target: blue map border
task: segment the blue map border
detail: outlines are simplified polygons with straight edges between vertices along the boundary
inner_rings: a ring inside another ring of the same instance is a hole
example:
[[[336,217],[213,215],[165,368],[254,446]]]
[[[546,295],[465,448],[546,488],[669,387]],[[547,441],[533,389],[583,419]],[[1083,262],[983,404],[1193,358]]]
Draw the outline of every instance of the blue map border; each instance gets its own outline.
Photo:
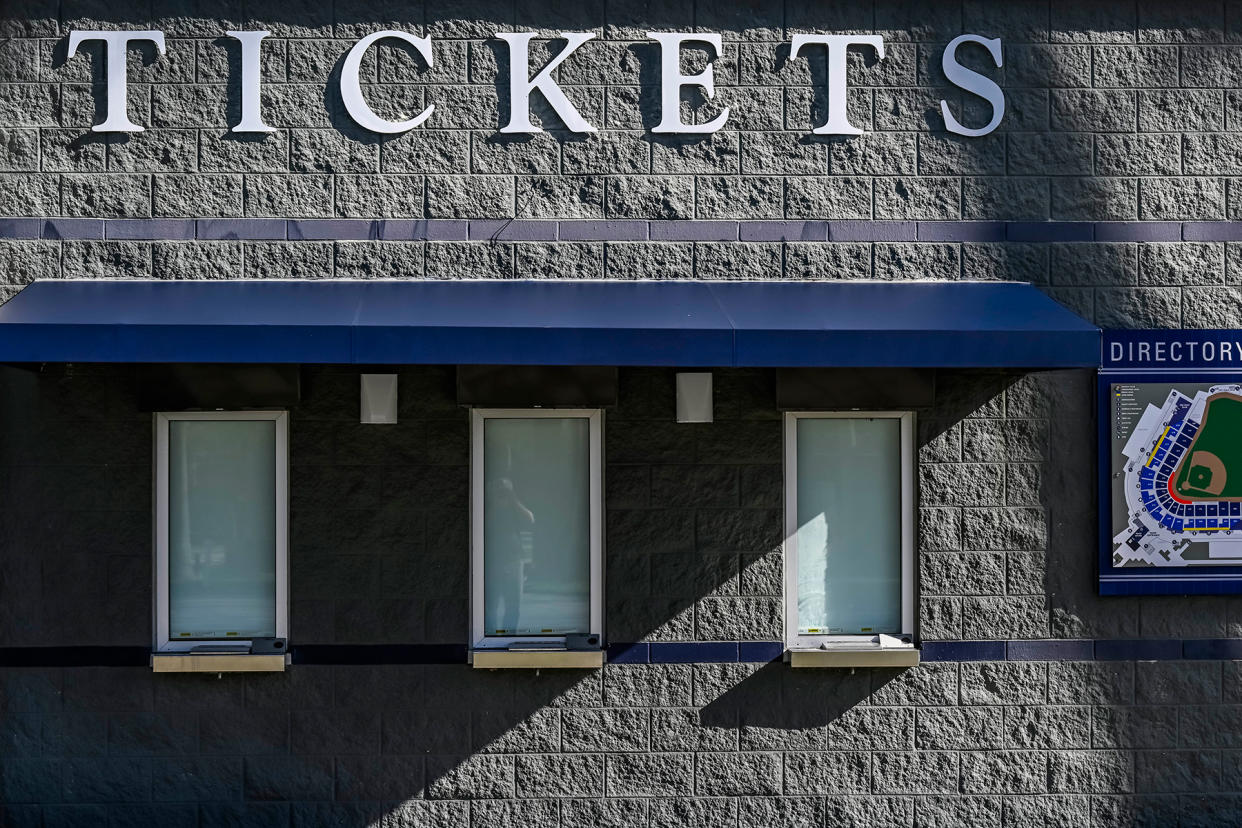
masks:
[[[1223,595],[1242,594],[1242,566],[1211,567],[1210,571],[1182,567],[1172,568],[1121,568],[1112,566],[1112,483],[1111,479],[1112,451],[1110,428],[1111,411],[1110,388],[1113,383],[1156,383],[1160,384],[1242,382],[1242,369],[1230,371],[1185,370],[1181,371],[1138,372],[1133,370],[1101,370],[1097,376],[1097,400],[1096,411],[1098,442],[1097,462],[1098,466],[1097,521],[1099,530],[1097,583],[1100,596],[1153,595]],[[1185,334],[1185,338],[1192,338],[1196,332],[1178,332]],[[1123,574],[1127,580],[1117,580]]]

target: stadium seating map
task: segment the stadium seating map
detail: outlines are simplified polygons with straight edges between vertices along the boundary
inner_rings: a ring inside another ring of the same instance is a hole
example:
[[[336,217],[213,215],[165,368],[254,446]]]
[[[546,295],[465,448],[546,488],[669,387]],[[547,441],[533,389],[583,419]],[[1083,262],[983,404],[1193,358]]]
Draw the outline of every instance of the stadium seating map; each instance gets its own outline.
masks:
[[[1217,567],[1242,565],[1242,384],[1161,382],[1109,383],[1111,448],[1112,538],[1111,567],[1116,568],[1163,567]]]

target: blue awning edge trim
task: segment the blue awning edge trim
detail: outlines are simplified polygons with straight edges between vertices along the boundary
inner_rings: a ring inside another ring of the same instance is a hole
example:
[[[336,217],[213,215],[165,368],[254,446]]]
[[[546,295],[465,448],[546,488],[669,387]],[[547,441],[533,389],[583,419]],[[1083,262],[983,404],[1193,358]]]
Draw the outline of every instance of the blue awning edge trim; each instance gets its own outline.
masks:
[[[514,364],[714,367],[944,367],[1047,368],[1099,367],[1102,331],[1028,284],[1007,282],[816,282],[282,280],[165,281],[159,280],[37,280],[0,307],[0,362],[435,364]]]

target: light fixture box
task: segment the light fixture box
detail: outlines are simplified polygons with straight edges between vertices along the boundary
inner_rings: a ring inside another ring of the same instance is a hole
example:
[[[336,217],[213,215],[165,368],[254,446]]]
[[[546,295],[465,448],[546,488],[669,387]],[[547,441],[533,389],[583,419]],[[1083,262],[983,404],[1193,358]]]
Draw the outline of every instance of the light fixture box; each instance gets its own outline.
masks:
[[[711,372],[678,372],[676,376],[676,417],[678,423],[709,423],[713,421],[713,389]]]
[[[397,412],[398,375],[394,374],[361,374],[361,412],[360,421],[364,424],[397,424]]]

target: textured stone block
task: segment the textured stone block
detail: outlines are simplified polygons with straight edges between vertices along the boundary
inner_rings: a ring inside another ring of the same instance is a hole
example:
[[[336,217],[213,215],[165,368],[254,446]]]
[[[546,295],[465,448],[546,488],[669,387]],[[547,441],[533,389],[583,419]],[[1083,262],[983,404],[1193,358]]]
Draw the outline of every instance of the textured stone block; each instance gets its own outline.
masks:
[[[963,182],[963,201],[962,218],[969,220],[1044,220],[1050,216],[1050,186],[1047,179],[1033,178],[1020,179],[989,176],[966,178]]]
[[[1115,133],[1096,136],[1095,170],[1097,174],[1110,176],[1141,175],[1179,175],[1181,171],[1182,143],[1178,134],[1148,134]]]
[[[1046,518],[1041,509],[1025,508],[983,508],[967,510],[964,514],[964,541],[966,548],[980,551],[1042,549],[1046,542]]]
[[[1177,218],[1188,220],[1214,220],[1224,218],[1224,181],[1217,178],[1194,177],[1190,178],[1175,178],[1143,179],[1140,183],[1140,207],[1139,218],[1143,220],[1170,220]]]
[[[652,800],[649,807],[649,825],[653,828],[708,828],[715,825],[732,824],[737,820],[738,800],[730,798],[694,798],[680,797],[675,799],[660,798]]]
[[[1178,132],[1182,131],[1207,132],[1222,130],[1225,123],[1225,93],[1218,89],[1198,90],[1180,89],[1141,91],[1138,98],[1138,128],[1144,132]]]
[[[857,705],[843,710],[828,723],[826,730],[827,747],[831,750],[909,750],[914,748],[915,710],[891,707],[872,707]]]
[[[919,470],[920,488],[924,503],[929,506],[973,506],[1000,505],[1003,496],[1004,468],[996,463],[972,463],[968,464],[938,464],[921,466]]]
[[[868,133],[851,138],[846,142],[829,144],[829,170],[834,175],[903,175],[915,173],[917,153],[915,133]]]
[[[879,243],[873,247],[873,277],[882,280],[935,279],[952,280],[960,277],[960,249],[957,245],[924,243],[913,244],[899,243]],[[829,228],[832,235],[835,228]]]
[[[1181,296],[1179,290],[1164,288],[1140,288],[1136,289],[1100,289],[1096,291],[1095,322],[1106,328],[1170,328],[1179,326],[1181,317]]]
[[[516,779],[518,796],[544,797],[596,797],[603,794],[604,770],[604,757],[600,755],[543,755],[539,756],[520,756],[516,758]]]
[[[782,793],[782,756],[777,753],[709,753],[698,755],[695,765],[695,785],[697,794],[709,796],[774,796]]]
[[[597,710],[568,710],[563,712],[563,750],[575,752],[642,752],[651,749],[649,711],[641,709],[601,709]]]
[[[1040,706],[1027,707],[1012,707],[1004,709],[1005,721],[1005,741],[1007,747],[1021,749],[1055,749],[1086,748],[1091,746],[1090,730],[1091,726],[1090,707]]]
[[[783,274],[780,244],[753,242],[732,244],[704,242],[695,244],[695,277],[705,279],[738,280],[779,279]]]
[[[513,756],[474,755],[470,756],[430,756],[427,762],[427,772],[428,784],[425,795],[430,799],[501,799],[511,797],[515,788],[515,760]]]
[[[983,753],[965,753],[961,756],[962,790],[966,793],[989,794],[1032,794],[1043,793],[1048,790],[1048,758],[1046,753],[1035,751],[995,751]]]
[[[606,784],[610,794],[624,796],[685,796],[693,794],[693,754],[620,754],[607,756]]]
[[[1131,220],[1138,217],[1138,181],[1134,179],[1073,177],[1052,179],[1050,213],[1051,219],[1059,221],[1080,221],[1084,220],[1113,221]]]
[[[106,242],[100,241],[74,241],[65,243],[62,249],[61,271],[66,277],[87,278],[115,277],[126,278],[151,278],[151,247],[149,243],[121,241]]]
[[[1005,556],[998,554],[970,554],[948,553],[923,556],[920,562],[921,583],[924,594],[931,595],[997,595],[1003,593],[1005,586]]]
[[[245,203],[246,216],[263,216],[296,218],[305,217],[327,217],[333,215],[332,178],[326,175],[253,175],[246,178]]]
[[[153,180],[153,214],[157,216],[198,217],[216,216],[221,217],[239,217],[243,215],[243,178],[239,175],[188,174],[184,175],[154,175]]]
[[[808,243],[807,244],[785,244],[785,277],[789,279],[821,279],[830,277],[843,279],[858,278],[870,278],[872,271],[872,259],[870,245],[863,243],[835,243],[829,244]]]
[[[207,242],[203,243],[157,242],[152,246],[152,274],[158,279],[220,279],[235,278],[242,270],[242,246],[236,242]]]
[[[914,752],[884,752],[875,755],[875,790],[879,793],[902,793],[911,794],[952,793],[958,790],[959,759],[958,754],[927,751]]]
[[[1000,708],[978,707],[949,707],[945,708],[922,708],[916,711],[915,744],[921,750],[989,750],[1001,748],[1003,744],[1002,716]]]
[[[917,824],[938,825],[971,825],[1000,824],[1003,805],[1003,800],[994,797],[972,796],[928,796],[915,799]]]
[[[1063,662],[1048,665],[1048,700],[1054,704],[1119,704],[1132,703],[1135,697],[1135,679],[1132,665],[1121,662],[1116,663],[1090,662]]]
[[[149,216],[153,212],[150,197],[150,179],[144,175],[88,175],[63,175],[61,202],[65,215],[91,218],[104,216],[109,217]],[[57,214],[56,204],[48,178],[53,176],[32,176],[28,184],[21,185],[12,195],[5,191],[4,182],[0,181],[0,209],[10,213],[16,208],[22,210],[21,215]]]
[[[606,214],[616,218],[687,219],[694,216],[694,178],[687,176],[679,176],[659,178],[643,176],[628,176],[623,178],[610,178],[606,184],[605,195]]]
[[[872,215],[872,183],[869,177],[839,176],[815,176],[804,178],[792,177],[785,180],[785,215],[790,218],[821,219],[870,219]]]
[[[418,173],[431,174],[468,173],[469,153],[469,134],[463,131],[439,129],[417,129],[391,138],[380,145],[380,158],[381,168],[384,173]]]
[[[1217,243],[1201,243],[1183,242],[1179,243],[1146,244],[1139,247],[1139,285],[1146,287],[1182,285],[1210,285],[1224,283],[1224,245]]]
[[[604,680],[604,704],[609,707],[660,707],[689,706],[691,702],[691,667],[684,665],[614,665],[606,668]]]
[[[1135,667],[1135,698],[1138,703],[1153,704],[1199,704],[1219,702],[1222,696],[1221,666],[1218,662],[1140,662]]]
[[[871,770],[866,753],[834,752],[789,752],[784,754],[784,786],[786,795],[807,796],[847,793],[860,793],[868,791],[871,785]],[[879,754],[889,756],[898,754]]]
[[[1147,706],[1142,707],[1100,706],[1092,709],[1092,748],[1171,748],[1177,745],[1178,716],[1176,708]]]
[[[646,824],[648,802],[641,799],[609,799],[574,799],[566,800],[561,803],[561,824],[569,828],[622,828],[637,824]]]
[[[553,175],[520,178],[517,183],[517,194],[518,212],[521,217],[544,218],[602,218],[604,213],[604,178],[599,176],[581,176],[565,177]]]
[[[953,664],[928,664],[904,671],[888,670],[874,670],[871,675],[873,687],[872,703],[882,705],[942,705],[955,703],[957,696],[957,666]]]
[[[288,170],[288,152],[289,144],[287,133],[278,132],[259,136],[239,136],[228,132],[218,133],[204,130],[199,139],[199,168],[204,171],[233,172],[283,172]]]
[[[1133,765],[1132,754],[1112,751],[1069,751],[1048,754],[1048,789],[1054,793],[1126,793],[1133,790]]]
[[[1043,703],[1047,698],[1047,665],[1035,663],[1016,663],[994,662],[990,663],[963,664],[961,668],[961,703],[971,705],[1002,705]]]
[[[514,184],[512,179],[507,177],[451,176],[436,175],[426,177],[426,214],[428,218],[484,218],[512,216],[514,211]]]
[[[696,631],[699,637],[710,640],[772,640],[782,638],[783,620],[782,602],[776,598],[745,597],[741,598],[710,598],[699,601],[696,613]]]
[[[333,794],[333,777],[331,760],[326,757],[269,756],[265,757],[248,757],[245,761],[245,797],[251,800],[295,800],[330,799]]]
[[[520,243],[515,246],[515,275],[521,278],[571,278],[598,279],[604,277],[604,247],[603,243],[560,242],[553,245],[538,243]]]
[[[329,243],[289,242],[266,242],[261,244],[247,245],[245,251],[245,273],[248,278],[327,278],[332,276],[334,264],[333,245]]]
[[[695,180],[695,215],[701,218],[712,219],[728,218],[753,219],[780,214],[783,206],[783,181],[775,177],[745,176],[741,177],[725,176],[697,176]]]

